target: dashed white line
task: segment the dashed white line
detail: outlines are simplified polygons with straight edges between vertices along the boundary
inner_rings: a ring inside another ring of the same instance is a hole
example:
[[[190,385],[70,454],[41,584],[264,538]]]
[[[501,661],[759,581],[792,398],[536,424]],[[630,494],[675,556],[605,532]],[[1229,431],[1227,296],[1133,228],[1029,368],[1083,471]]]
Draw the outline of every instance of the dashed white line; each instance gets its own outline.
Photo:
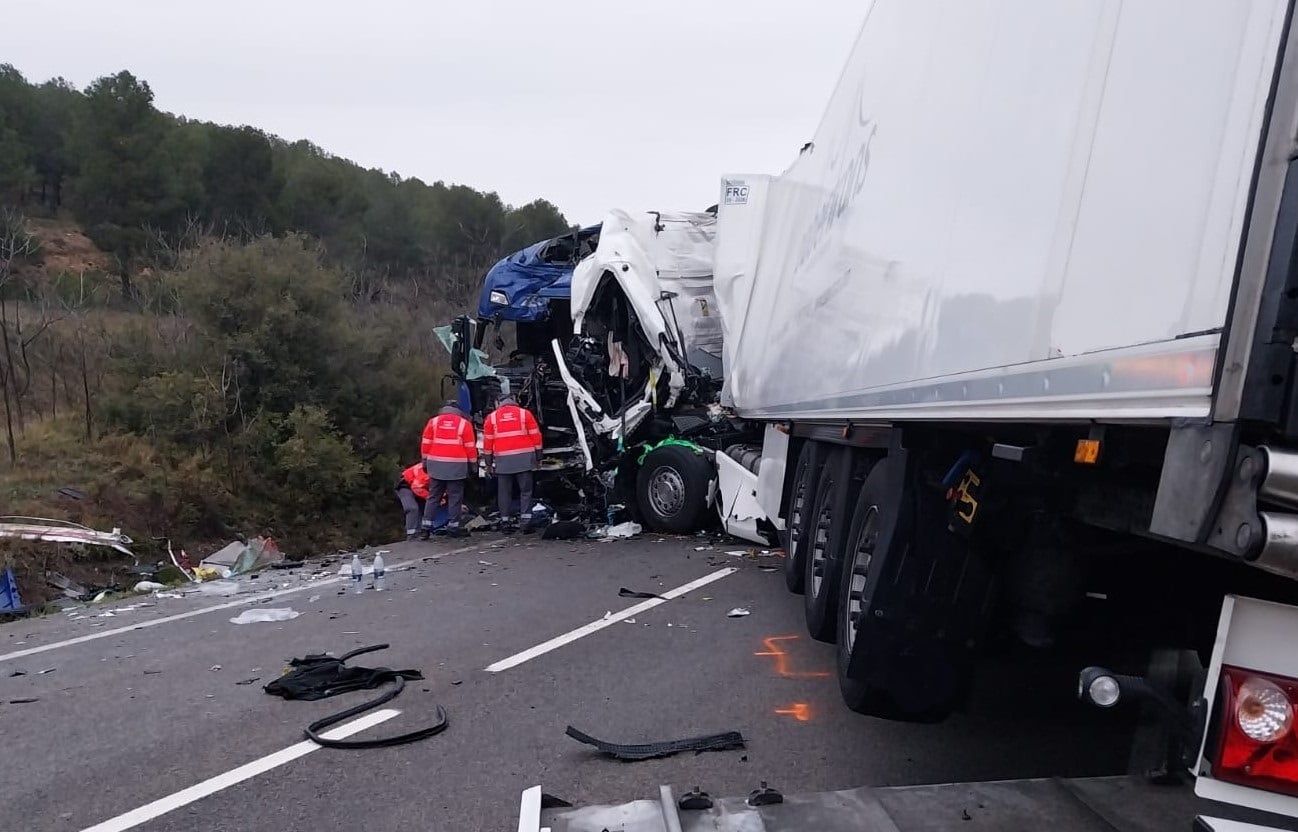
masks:
[[[662,598],[651,599],[624,609],[578,628],[490,665],[484,669],[488,672],[500,672],[514,667],[626,619],[648,610],[722,578],[737,571],[734,567],[728,567],[716,571],[691,582],[662,593]]]
[[[335,576],[299,586],[275,590],[211,606],[159,618],[146,620],[130,625],[96,632],[48,644],[0,654],[0,663],[126,633],[158,626],[218,611],[251,604],[329,585],[348,579],[348,576]],[[428,557],[434,559],[482,548],[480,543],[436,554]],[[398,563],[388,568],[391,572],[402,569],[422,561],[423,557]]]
[[[311,753],[323,747],[307,740],[255,760],[224,773],[83,830],[83,832],[122,832],[140,825],[241,782],[247,780]],[[400,710],[385,709],[365,715],[322,734],[325,739],[341,739],[355,734],[400,715]]]

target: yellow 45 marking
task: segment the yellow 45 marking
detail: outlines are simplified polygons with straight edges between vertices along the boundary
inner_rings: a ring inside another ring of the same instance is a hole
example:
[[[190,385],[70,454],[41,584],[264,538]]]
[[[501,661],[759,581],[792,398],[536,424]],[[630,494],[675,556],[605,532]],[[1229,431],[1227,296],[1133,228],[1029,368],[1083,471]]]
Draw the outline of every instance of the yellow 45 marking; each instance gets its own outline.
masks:
[[[981,484],[981,480],[973,470],[969,469],[965,473],[959,485],[956,489],[957,503],[957,514],[966,524],[971,524],[977,512],[979,503],[972,491]]]

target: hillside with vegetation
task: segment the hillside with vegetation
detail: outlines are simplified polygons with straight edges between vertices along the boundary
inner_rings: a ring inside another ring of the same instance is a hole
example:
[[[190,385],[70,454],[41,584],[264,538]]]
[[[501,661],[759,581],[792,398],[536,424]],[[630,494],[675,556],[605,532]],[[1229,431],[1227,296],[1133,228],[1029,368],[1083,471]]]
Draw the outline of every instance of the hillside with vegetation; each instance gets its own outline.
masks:
[[[567,220],[546,200],[508,207],[494,193],[365,169],[305,141],[288,142],[254,129],[195,122],[156,110],[149,85],[126,72],[99,79],[82,91],[62,80],[31,84],[12,66],[0,65],[0,479],[0,514],[57,517],[100,527],[119,526],[139,542],[165,536],[194,548],[241,533],[274,535],[288,552],[302,553],[391,538],[400,523],[390,488],[397,470],[417,458],[419,429],[439,403],[446,361],[430,329],[467,309],[485,270],[502,254],[567,228]]]

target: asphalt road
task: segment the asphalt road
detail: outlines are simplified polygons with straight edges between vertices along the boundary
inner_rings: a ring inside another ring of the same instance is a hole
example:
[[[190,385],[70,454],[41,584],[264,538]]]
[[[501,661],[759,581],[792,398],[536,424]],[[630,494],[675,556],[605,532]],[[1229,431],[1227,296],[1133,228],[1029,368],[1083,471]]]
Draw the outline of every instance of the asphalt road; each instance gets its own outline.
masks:
[[[314,702],[285,702],[261,690],[292,657],[388,641],[390,649],[356,661],[372,666],[421,668],[425,675],[388,706],[402,713],[357,737],[395,734],[427,722],[439,702],[451,717],[447,732],[416,744],[377,750],[320,749],[218,790],[138,825],[124,822],[113,828],[197,832],[205,830],[514,829],[521,790],[535,784],[574,803],[615,802],[654,795],[662,782],[684,791],[698,784],[714,795],[747,794],[761,779],[786,792],[975,779],[1123,773],[1127,726],[1069,701],[1069,668],[1006,659],[986,672],[969,711],[937,726],[902,725],[856,716],[839,703],[831,647],[806,638],[800,600],[785,593],[778,558],[735,558],[717,549],[696,551],[704,541],[645,538],[607,543],[543,542],[528,538],[394,545],[385,559],[414,565],[389,576],[390,592],[341,595],[342,582],[304,586],[304,577],[264,573],[258,585],[286,593],[252,608],[290,607],[302,615],[287,622],[234,625],[228,620],[247,608],[236,598],[186,596],[98,619],[100,609],[7,624],[0,631],[0,734],[4,741],[0,799],[9,829],[84,830],[300,743],[306,723],[366,698],[360,693]],[[609,759],[563,735],[568,724],[611,742],[646,742],[737,729],[747,739],[747,749],[627,763]],[[483,668],[642,601],[618,596],[619,587],[662,593],[725,569],[736,570],[690,592],[497,673]],[[730,619],[726,611],[742,605],[752,614]]]

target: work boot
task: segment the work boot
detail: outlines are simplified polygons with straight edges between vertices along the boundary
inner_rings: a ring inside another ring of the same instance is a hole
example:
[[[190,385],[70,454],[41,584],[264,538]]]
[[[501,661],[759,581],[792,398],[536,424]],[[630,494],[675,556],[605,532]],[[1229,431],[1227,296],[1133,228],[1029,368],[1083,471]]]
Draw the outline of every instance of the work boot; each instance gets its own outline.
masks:
[[[430,540],[431,534],[431,529],[424,529],[419,532],[417,539],[420,541],[426,541]]]
[[[467,538],[469,535],[469,531],[461,527],[448,527],[445,532],[446,536],[453,538]]]

